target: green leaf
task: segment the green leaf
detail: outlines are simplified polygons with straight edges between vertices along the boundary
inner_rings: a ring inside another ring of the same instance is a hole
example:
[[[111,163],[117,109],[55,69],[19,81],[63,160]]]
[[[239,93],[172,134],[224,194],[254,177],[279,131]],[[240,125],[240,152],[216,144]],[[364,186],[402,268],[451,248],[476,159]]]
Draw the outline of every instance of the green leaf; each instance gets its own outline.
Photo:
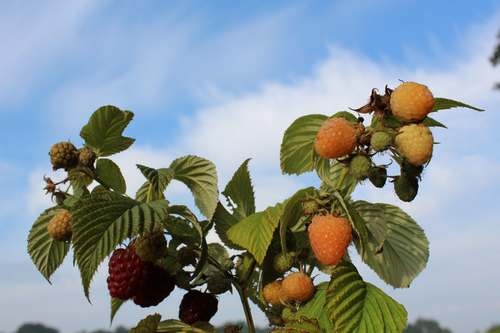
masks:
[[[219,237],[224,243],[227,246],[233,249],[240,250],[245,249],[235,243],[231,241],[227,235],[227,231],[233,226],[239,222],[239,220],[235,218],[232,214],[228,212],[224,206],[220,203],[218,203],[216,210],[213,217],[216,232]]]
[[[338,191],[334,191],[334,196],[338,201],[343,209],[347,217],[351,223],[355,232],[360,240],[359,245],[359,252],[363,254],[365,250],[366,244],[369,238],[368,230],[365,222],[354,208],[350,204],[348,201],[346,201]]]
[[[88,123],[81,129],[80,136],[85,140],[85,144],[93,149],[97,156],[108,156],[119,152],[125,150],[133,144],[135,140],[131,138],[122,136],[123,131],[132,119],[134,115],[131,111],[122,111],[118,108],[114,106],[108,105],[109,106],[104,106],[95,111],[90,118]]]
[[[273,329],[270,333],[301,333],[305,332],[310,333],[322,333],[327,332],[320,328],[318,323],[316,319],[313,319],[302,316],[297,319],[290,320],[286,322],[284,327],[278,327]]]
[[[349,168],[345,165],[337,161],[332,161],[330,168],[325,168],[317,169],[318,175],[325,185],[326,185],[332,189],[339,191],[344,197],[350,196],[355,189],[358,182],[349,172]]]
[[[278,204],[278,205],[270,207],[263,211],[252,214],[239,222],[230,228],[227,233],[228,238],[233,242],[246,249],[251,253],[259,264],[262,264],[269,246],[273,238],[273,234],[279,223],[283,210],[284,204]]]
[[[156,332],[161,333],[176,333],[180,332],[185,333],[215,333],[215,328],[207,323],[196,323],[192,326],[185,323],[181,321],[172,319],[170,320],[163,321],[159,324]]]
[[[211,243],[209,244],[208,245],[208,253],[212,258],[216,260],[219,266],[220,267],[224,270],[229,270],[233,267],[233,263],[229,256],[228,252],[224,246],[218,243]]]
[[[357,117],[350,112],[348,111],[341,111],[336,113],[330,118],[342,118],[350,122],[354,123],[358,123],[358,121]]]
[[[114,318],[116,315],[121,306],[127,301],[116,298],[111,298],[111,306],[110,323],[112,323],[114,319]]]
[[[478,111],[484,111],[484,109],[481,109],[455,100],[444,98],[435,98],[435,103],[434,107],[432,111],[433,112],[440,110],[454,108],[460,107],[467,108]]]
[[[146,202],[163,199],[165,198],[164,193],[168,185],[173,178],[173,172],[171,169],[167,168],[154,169],[143,165],[137,164],[137,167],[146,178],[147,180],[139,189],[136,194],[136,200],[142,202]]]
[[[124,178],[118,165],[113,162],[112,160],[104,158],[99,158],[96,163],[96,174],[99,180],[107,186],[112,189],[121,194],[126,193],[126,183]]]
[[[77,265],[80,270],[85,295],[89,298],[89,289],[90,283],[99,265],[115,248],[119,244],[126,239],[147,231],[152,232],[156,226],[161,225],[167,216],[168,202],[160,200],[149,203],[142,203],[110,192],[94,195],[81,201],[78,209],[73,212],[73,242]]]
[[[328,117],[324,115],[316,114],[312,114],[301,117],[295,120],[286,130],[281,144],[280,157],[280,164],[282,172],[286,174],[299,174],[313,170],[319,157],[314,150],[314,141],[317,133],[322,124]]]
[[[234,174],[232,178],[228,183],[222,193],[228,199],[228,204],[232,210],[236,219],[240,220],[243,218],[255,213],[255,198],[252,183],[248,169],[248,163],[251,159],[246,159],[241,165]]]
[[[228,247],[239,250],[243,249],[228,238],[226,233],[230,228],[244,218],[254,213],[255,213],[255,201],[253,187],[248,168],[248,162],[251,160],[247,158],[235,172],[222,193],[225,196],[232,211],[232,214],[219,202],[213,217],[215,229],[219,237]]]
[[[325,311],[326,298],[326,294],[328,286],[328,282],[323,282],[316,286],[316,291],[314,297],[309,301],[298,309],[298,311],[290,313],[293,314],[284,320],[288,320],[293,319],[298,320],[303,317],[317,320],[317,322],[322,330],[325,332],[333,332],[333,324],[329,318],[327,311]]]
[[[130,330],[130,333],[156,333],[160,323],[161,318],[161,314],[153,314],[155,315],[150,315],[148,316],[144,319],[139,322],[138,325]]]
[[[69,249],[69,243],[55,240],[48,234],[47,227],[48,223],[57,212],[59,208],[55,207],[46,210],[40,215],[34,223],[28,235],[28,252],[34,264],[39,271],[47,280],[50,284],[50,277],[62,263]]]
[[[195,203],[203,215],[210,219],[213,215],[217,206],[218,200],[218,194],[217,175],[215,166],[212,162],[197,156],[189,155],[176,159],[171,163],[170,168],[173,172],[173,178],[184,183],[192,192],[195,200]]]
[[[408,287],[416,276],[424,269],[429,257],[429,243],[422,228],[408,215],[399,208],[388,204],[373,204],[363,201],[355,201],[353,206],[363,219],[367,222],[367,226],[372,234],[381,234],[380,228],[387,228],[383,242],[381,246],[370,240],[369,244],[362,255],[363,261],[369,266],[387,283],[396,288],[401,288]]]
[[[193,228],[197,233],[198,238],[197,243],[201,248],[201,254],[194,272],[193,275],[195,281],[199,276],[202,272],[205,265],[207,261],[208,251],[208,246],[206,240],[205,234],[202,226],[195,215],[185,206],[181,205],[176,205],[171,207],[170,205],[169,210],[172,215],[176,215],[182,217],[185,221],[189,221]],[[167,230],[172,231],[172,225],[167,223]]]
[[[407,313],[404,307],[375,286],[364,282],[355,267],[351,263],[341,262],[334,270],[326,295],[326,308],[333,323],[334,328],[332,331],[338,333],[370,333],[374,332],[387,333],[402,332],[406,326],[407,322]]]
[[[313,187],[307,187],[309,188],[302,189],[296,192],[290,199],[286,201],[281,220],[279,232],[282,248],[282,252],[287,253],[286,238],[287,230],[299,221],[304,214],[302,203],[306,198],[313,195],[317,190]]]
[[[428,127],[438,127],[447,128],[447,126],[436,120],[432,118],[427,116],[422,122],[422,124]]]

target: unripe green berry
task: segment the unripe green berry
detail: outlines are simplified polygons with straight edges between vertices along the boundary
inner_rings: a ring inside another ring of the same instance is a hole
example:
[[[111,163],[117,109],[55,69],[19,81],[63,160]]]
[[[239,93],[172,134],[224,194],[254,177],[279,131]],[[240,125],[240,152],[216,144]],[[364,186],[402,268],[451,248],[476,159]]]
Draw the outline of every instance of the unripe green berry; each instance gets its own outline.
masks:
[[[362,180],[367,178],[368,177],[371,166],[371,160],[368,156],[361,154],[354,156],[350,163],[349,168],[349,173],[354,177],[359,180]]]
[[[282,273],[288,271],[292,266],[294,262],[294,259],[295,253],[291,252],[287,253],[280,253],[274,257],[273,264],[273,268],[278,272]]]
[[[372,149],[378,152],[383,151],[389,148],[393,142],[393,136],[387,132],[383,131],[380,131],[376,132],[371,136],[370,145]]]

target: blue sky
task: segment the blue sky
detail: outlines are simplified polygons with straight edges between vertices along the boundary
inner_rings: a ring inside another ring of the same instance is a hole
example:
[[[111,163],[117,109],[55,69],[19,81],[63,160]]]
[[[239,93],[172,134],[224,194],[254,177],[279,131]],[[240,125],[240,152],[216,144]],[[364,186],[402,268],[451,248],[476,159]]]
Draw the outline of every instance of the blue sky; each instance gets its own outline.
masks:
[[[49,204],[42,194],[42,175],[52,175],[46,154],[52,142],[68,139],[80,144],[79,129],[96,107],[110,103],[137,113],[126,133],[138,139],[131,151],[115,156],[130,181],[129,188],[132,193],[141,180],[134,163],[163,167],[175,157],[193,152],[216,161],[222,186],[243,159],[253,157],[251,164],[260,209],[312,182],[311,177],[288,177],[279,175],[278,150],[283,129],[298,116],[310,113],[328,113],[364,103],[371,88],[397,84],[399,79],[420,81],[429,85],[436,95],[457,98],[489,109],[483,115],[464,110],[444,111],[438,118],[449,125],[449,130],[436,130],[434,134],[442,144],[436,146],[435,155],[421,189],[421,196],[406,208],[422,224],[431,242],[431,259],[427,269],[408,290],[386,290],[409,308],[410,320],[420,316],[436,318],[457,332],[470,332],[500,320],[500,298],[495,286],[500,277],[497,213],[500,179],[500,153],[495,144],[500,142],[498,125],[500,93],[491,89],[500,72],[487,63],[500,23],[500,4],[496,1],[431,1],[315,1],[233,2],[73,1],[0,2],[0,212],[0,310],[0,331],[10,332],[26,320],[44,321],[66,332],[107,326],[108,308],[103,269],[95,280],[92,307],[84,299],[75,270],[67,263],[54,277],[54,284],[50,287],[32,266],[25,252],[25,238],[35,216]],[[356,193],[358,198],[397,203],[391,191],[375,191],[367,186]],[[236,298],[221,301],[221,312],[214,319],[218,323],[241,317],[241,311],[234,311]],[[128,305],[118,316],[116,322],[131,325],[147,313]],[[173,299],[157,309],[167,317],[176,315],[177,302]],[[174,186],[168,194],[190,203],[182,186]],[[360,269],[364,277],[380,286],[382,282],[366,268]],[[264,323],[263,315],[257,315],[258,323]]]

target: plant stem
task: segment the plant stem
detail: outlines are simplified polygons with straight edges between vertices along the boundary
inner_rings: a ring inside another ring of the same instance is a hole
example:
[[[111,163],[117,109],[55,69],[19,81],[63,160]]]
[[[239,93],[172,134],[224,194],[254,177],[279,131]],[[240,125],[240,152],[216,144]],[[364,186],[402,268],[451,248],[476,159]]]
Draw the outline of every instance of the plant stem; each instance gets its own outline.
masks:
[[[238,284],[234,284],[236,289],[237,289],[244,311],[246,319],[246,321],[248,329],[248,333],[256,333],[254,324],[250,307],[248,302],[248,298],[244,289]]]

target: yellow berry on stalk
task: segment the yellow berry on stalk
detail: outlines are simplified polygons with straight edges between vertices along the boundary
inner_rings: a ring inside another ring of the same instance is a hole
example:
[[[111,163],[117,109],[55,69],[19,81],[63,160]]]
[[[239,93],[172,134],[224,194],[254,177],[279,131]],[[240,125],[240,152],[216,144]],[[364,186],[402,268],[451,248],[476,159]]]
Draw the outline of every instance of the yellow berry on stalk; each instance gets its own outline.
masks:
[[[432,110],[435,103],[433,95],[427,86],[413,82],[405,82],[400,85],[391,93],[390,100],[390,105],[393,115],[402,120],[408,122],[418,122],[424,119]]]
[[[283,281],[281,287],[281,298],[291,301],[304,302],[308,300],[313,296],[315,291],[315,287],[311,278],[306,274],[302,272],[293,272],[286,276]]]
[[[67,241],[71,239],[72,233],[71,225],[72,223],[72,216],[70,212],[64,209],[62,209],[56,213],[49,222],[47,226],[47,230],[49,234],[53,239],[61,241]]]
[[[315,139],[314,146],[315,151],[323,158],[338,158],[350,154],[355,148],[357,140],[357,131],[356,127],[344,118],[330,118],[325,121],[319,129]]]
[[[434,143],[432,133],[427,126],[420,124],[411,124],[400,128],[395,139],[395,144],[397,151],[413,165],[418,166],[425,164],[432,158],[433,146]]]

